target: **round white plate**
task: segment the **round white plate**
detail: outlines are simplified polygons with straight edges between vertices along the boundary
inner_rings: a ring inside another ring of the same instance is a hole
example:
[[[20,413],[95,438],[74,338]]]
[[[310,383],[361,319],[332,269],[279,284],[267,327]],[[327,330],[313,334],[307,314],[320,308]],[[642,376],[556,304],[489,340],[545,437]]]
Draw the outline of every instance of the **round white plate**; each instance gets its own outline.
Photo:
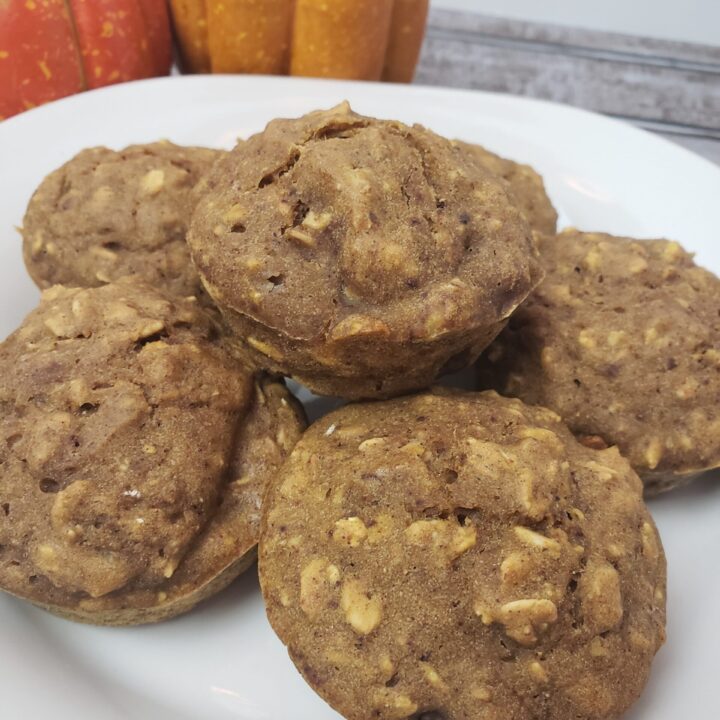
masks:
[[[685,150],[625,124],[564,106],[507,96],[416,87],[258,77],[198,76],[131,83],[68,98],[0,123],[0,338],[11,332],[36,302],[38,294],[23,269],[19,237],[13,227],[20,225],[27,200],[43,176],[84,147],[101,144],[115,148],[165,137],[179,143],[230,147],[236,138],[258,131],[274,116],[293,116],[349,98],[356,111],[424,124],[444,135],[479,142],[508,157],[528,162],[542,172],[563,224],[642,237],[667,236],[683,242],[705,266],[720,272],[719,215],[720,169]],[[254,569],[217,597],[181,618],[156,626],[128,629],[92,628],[57,619],[10,597],[0,596],[0,717],[10,720],[51,717],[55,720],[135,718],[158,720],[329,720],[339,717],[306,686],[266,622]],[[720,667],[720,480],[707,476],[691,486],[650,503],[664,539],[669,562],[669,642],[657,657],[646,693],[627,717],[633,720],[666,720],[720,718],[717,672]]]

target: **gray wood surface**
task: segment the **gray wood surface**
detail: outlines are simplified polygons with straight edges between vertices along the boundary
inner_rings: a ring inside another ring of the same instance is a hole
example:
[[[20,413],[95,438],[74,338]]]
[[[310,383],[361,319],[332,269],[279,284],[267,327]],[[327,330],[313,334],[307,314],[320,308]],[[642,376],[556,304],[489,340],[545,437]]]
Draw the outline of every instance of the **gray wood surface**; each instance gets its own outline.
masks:
[[[418,83],[505,92],[563,102],[628,120],[655,132],[715,162],[720,164],[720,47],[707,46],[496,18],[474,13],[432,10],[416,79]]]

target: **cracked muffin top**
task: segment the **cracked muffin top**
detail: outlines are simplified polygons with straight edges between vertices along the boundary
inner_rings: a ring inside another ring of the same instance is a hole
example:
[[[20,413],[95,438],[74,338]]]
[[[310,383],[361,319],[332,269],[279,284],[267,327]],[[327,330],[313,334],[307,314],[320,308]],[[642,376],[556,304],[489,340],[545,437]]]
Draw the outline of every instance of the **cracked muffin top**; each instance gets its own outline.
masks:
[[[284,388],[277,382],[259,381],[225,352],[211,319],[191,300],[174,299],[128,279],[93,289],[68,289],[57,286],[45,292],[40,305],[0,347],[0,588],[68,617],[103,624],[126,624],[156,620],[187,610],[199,600],[224,586],[249,563],[259,530],[259,507],[267,478],[283,460],[302,430],[301,414]]]
[[[638,697],[647,679],[653,657],[665,638],[665,558],[654,524],[642,500],[642,483],[615,448],[598,451],[579,444],[554,412],[494,394],[441,391],[383,402],[348,405],[311,425],[267,489],[260,543],[260,576],[270,621],[306,681],[347,719],[530,720],[602,720],[619,717]]]
[[[427,385],[450,358],[486,344],[538,280],[536,254],[528,226],[507,195],[503,181],[485,171],[445,139],[421,127],[360,116],[344,104],[330,110],[311,113],[298,119],[272,121],[265,130],[239,145],[218,168],[223,177],[216,177],[195,211],[188,240],[203,283],[256,363],[294,376],[318,392],[349,397],[391,393]]]
[[[183,147],[167,142],[157,143],[130,146],[118,152],[101,146],[84,150],[45,178],[30,200],[22,229],[24,258],[29,273],[38,286],[44,289],[56,284],[81,287],[93,287],[132,274],[154,286],[182,296],[197,294],[200,285],[184,239],[195,199],[193,189],[222,151],[193,147]]]
[[[711,273],[695,265],[691,255],[674,242],[663,240],[639,240],[571,230],[540,241],[547,277],[512,318],[509,325],[480,361],[480,385],[554,409],[585,442],[617,445],[644,480],[649,491],[668,489],[703,470],[720,465],[720,281]]]
[[[506,181],[509,193],[534,231],[546,234],[555,234],[557,227],[558,215],[547,194],[542,177],[529,165],[518,163],[495,154],[481,146],[460,141],[454,141],[462,151],[480,163],[482,167]]]

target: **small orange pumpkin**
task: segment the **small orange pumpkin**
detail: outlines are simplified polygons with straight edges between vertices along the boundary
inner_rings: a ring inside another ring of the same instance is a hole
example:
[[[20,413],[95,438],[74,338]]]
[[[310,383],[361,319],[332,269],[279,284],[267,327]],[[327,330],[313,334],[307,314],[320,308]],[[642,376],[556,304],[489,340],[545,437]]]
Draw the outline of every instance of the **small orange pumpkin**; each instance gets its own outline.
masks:
[[[170,0],[174,25],[185,69],[190,72],[225,72],[296,75],[405,82],[412,79],[422,43],[428,9],[428,0]]]
[[[167,74],[171,66],[172,50],[169,19],[165,0],[0,0],[0,119],[52,100],[82,91],[129,80]]]

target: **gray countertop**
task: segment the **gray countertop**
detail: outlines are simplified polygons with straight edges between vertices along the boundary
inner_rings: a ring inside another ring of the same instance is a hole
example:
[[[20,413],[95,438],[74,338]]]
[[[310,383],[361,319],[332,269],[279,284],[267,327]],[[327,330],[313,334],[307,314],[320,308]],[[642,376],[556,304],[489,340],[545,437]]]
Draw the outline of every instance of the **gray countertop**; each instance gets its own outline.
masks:
[[[707,46],[496,18],[474,13],[433,10],[430,15],[427,33],[416,77],[418,83],[505,92],[567,103],[627,120],[678,143],[720,165],[720,47]]]

